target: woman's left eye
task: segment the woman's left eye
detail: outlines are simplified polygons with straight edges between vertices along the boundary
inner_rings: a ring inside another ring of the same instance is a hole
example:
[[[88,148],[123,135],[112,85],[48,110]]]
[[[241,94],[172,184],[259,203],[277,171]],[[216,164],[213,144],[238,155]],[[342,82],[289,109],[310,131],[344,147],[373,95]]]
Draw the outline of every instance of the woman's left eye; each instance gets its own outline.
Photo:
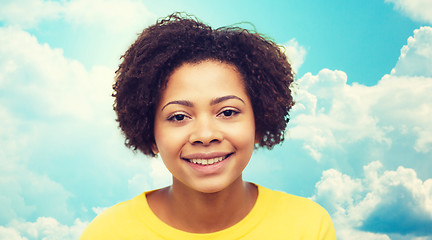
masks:
[[[231,117],[239,113],[238,111],[231,109],[227,109],[229,110],[225,110],[220,113],[221,116],[224,117]]]

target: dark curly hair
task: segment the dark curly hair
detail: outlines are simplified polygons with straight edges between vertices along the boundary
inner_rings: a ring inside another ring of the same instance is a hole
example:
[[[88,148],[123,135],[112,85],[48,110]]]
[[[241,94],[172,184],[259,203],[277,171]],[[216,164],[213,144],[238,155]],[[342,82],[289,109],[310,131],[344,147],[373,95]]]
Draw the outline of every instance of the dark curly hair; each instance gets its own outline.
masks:
[[[225,27],[214,29],[193,17],[179,13],[175,13],[145,29],[122,57],[123,61],[116,72],[116,78],[113,86],[114,108],[117,114],[119,125],[126,138],[125,145],[136,150],[138,149],[147,155],[153,156],[152,147],[155,143],[154,134],[154,121],[155,111],[162,91],[166,86],[168,80],[173,71],[184,63],[196,63],[206,60],[215,60],[234,65],[242,75],[247,92],[251,100],[256,126],[256,133],[259,138],[259,146],[270,148],[284,140],[284,132],[289,119],[288,113],[294,103],[291,94],[290,86],[293,81],[294,75],[286,56],[276,44],[257,33],[237,27]]]

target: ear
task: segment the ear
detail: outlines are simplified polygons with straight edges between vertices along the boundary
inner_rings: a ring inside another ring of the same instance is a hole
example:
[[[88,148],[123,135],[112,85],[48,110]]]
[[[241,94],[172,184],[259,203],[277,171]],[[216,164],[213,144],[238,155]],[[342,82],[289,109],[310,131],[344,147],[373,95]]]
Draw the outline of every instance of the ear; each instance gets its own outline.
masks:
[[[157,148],[156,144],[153,144],[152,147],[152,151],[154,155],[157,155],[159,152],[158,148]]]
[[[261,136],[260,135],[256,133],[255,136],[255,142],[253,143],[258,144],[261,140]]]

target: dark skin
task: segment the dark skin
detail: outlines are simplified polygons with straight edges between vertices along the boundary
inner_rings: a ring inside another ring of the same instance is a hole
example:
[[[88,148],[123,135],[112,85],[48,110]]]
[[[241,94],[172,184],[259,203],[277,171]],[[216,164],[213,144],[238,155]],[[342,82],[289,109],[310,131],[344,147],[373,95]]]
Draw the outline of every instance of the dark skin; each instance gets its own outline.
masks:
[[[254,145],[258,142],[257,136],[254,130],[255,124],[252,106],[244,86],[244,81],[236,67],[226,63],[209,60],[195,64],[185,64],[176,69],[169,78],[167,86],[162,93],[156,112],[154,129],[156,143],[152,149],[155,154],[159,152],[163,161],[174,177],[172,186],[151,193],[147,195],[149,206],[158,218],[167,224],[182,231],[196,233],[207,233],[216,232],[231,227],[246,217],[255,204],[258,195],[257,186],[242,180],[242,172],[250,160]],[[220,159],[221,165],[211,163],[207,164],[212,166],[198,168],[186,159],[196,159],[201,160],[205,158],[209,160]]]
[[[202,174],[191,174],[204,181],[188,181],[187,169],[178,162],[172,161],[174,154],[162,150],[168,157],[167,161],[176,172],[178,179],[174,178],[172,186],[158,190],[147,195],[149,206],[158,218],[174,228],[193,233],[207,233],[219,231],[234,225],[243,219],[252,210],[258,195],[257,187],[242,180],[241,173],[250,157],[246,156],[252,145],[245,143],[251,140],[250,131],[237,131],[241,129],[251,129],[252,124],[258,137],[253,145],[270,148],[283,141],[284,132],[288,119],[288,112],[293,104],[290,87],[293,80],[293,74],[285,56],[276,44],[253,32],[235,27],[213,29],[194,18],[175,13],[145,29],[124,55],[122,63],[116,73],[116,81],[113,87],[116,100],[114,107],[118,117],[119,125],[126,137],[125,145],[153,157],[157,154],[156,140],[154,132],[155,122],[154,111],[161,96],[157,93],[167,85],[167,79],[177,67],[183,64],[198,64],[208,61],[229,63],[240,73],[241,77],[248,80],[241,88],[245,90],[246,94],[241,91],[231,95],[247,95],[248,105],[234,104],[246,109],[254,107],[253,111],[243,111],[248,114],[232,121],[248,125],[227,131],[230,121],[219,121],[215,126],[225,126],[216,130],[217,143],[222,143],[219,148],[212,148],[201,152],[196,148],[192,149],[184,140],[187,152],[193,153],[226,153],[237,150],[236,145],[240,146],[238,161],[234,161],[222,177],[208,186]],[[182,148],[182,137],[194,136],[195,132],[191,131],[180,136],[176,134],[182,131],[169,130],[174,126],[184,126],[169,124],[165,121],[172,116],[165,116],[158,124],[166,126],[158,133],[164,137],[158,138],[165,148],[175,150],[175,146]],[[194,112],[202,108],[202,100],[195,102]],[[204,115],[197,114],[206,118],[208,112],[214,113],[212,108],[207,108]],[[252,122],[241,120],[256,116],[261,116]],[[228,96],[225,88],[216,98]],[[236,132],[243,134],[246,138],[231,137]],[[170,101],[190,100],[181,96]],[[234,141],[220,141],[226,136]],[[175,140],[171,146],[165,139]],[[219,186],[217,190],[209,188]],[[220,120],[219,115],[212,115]],[[225,135],[218,134],[225,131]],[[192,98],[197,95],[193,92]],[[191,108],[188,103],[185,107]]]
[[[177,229],[188,232],[195,233],[209,233],[222,230],[234,225],[243,219],[250,212],[254,205],[258,195],[258,191],[256,186],[248,182],[243,181],[241,176],[230,185],[221,191],[213,193],[203,193],[190,188],[174,178],[171,186],[158,190],[147,195],[147,200],[151,209],[158,218],[167,224]]]

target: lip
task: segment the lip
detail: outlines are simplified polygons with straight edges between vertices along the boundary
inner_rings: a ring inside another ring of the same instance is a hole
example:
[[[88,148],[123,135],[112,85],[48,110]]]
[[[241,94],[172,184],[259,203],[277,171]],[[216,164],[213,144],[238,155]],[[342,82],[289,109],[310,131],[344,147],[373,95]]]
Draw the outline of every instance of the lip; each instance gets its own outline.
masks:
[[[199,174],[204,175],[208,175],[217,174],[223,171],[224,167],[229,161],[235,153],[236,152],[231,152],[223,153],[219,152],[217,153],[203,153],[189,154],[182,158],[189,167],[191,168]],[[202,165],[193,163],[188,159],[207,159],[216,158],[218,157],[223,157],[225,158],[221,161],[213,164],[206,165]]]
[[[196,153],[188,154],[184,156],[180,157],[184,160],[197,159],[211,159],[213,158],[224,157],[230,154],[232,154],[232,152],[211,152],[209,153]]]

